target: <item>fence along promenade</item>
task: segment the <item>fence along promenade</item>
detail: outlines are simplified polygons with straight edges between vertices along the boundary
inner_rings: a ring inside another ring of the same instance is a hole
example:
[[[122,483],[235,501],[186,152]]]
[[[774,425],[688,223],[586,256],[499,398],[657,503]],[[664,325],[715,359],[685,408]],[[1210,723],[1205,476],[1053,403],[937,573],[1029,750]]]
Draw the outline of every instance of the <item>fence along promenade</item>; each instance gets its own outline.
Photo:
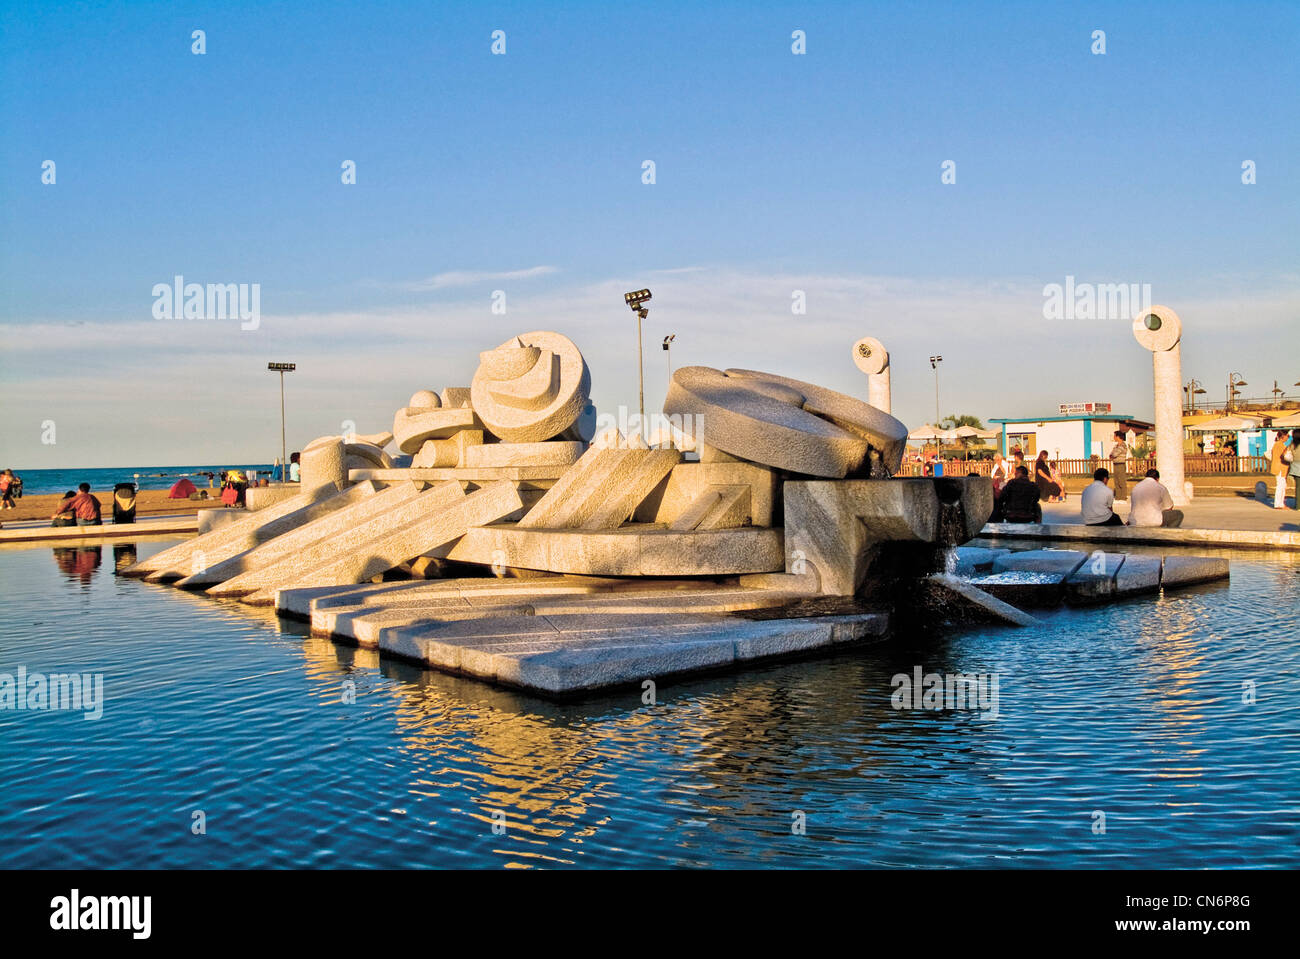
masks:
[[[1268,474],[1269,458],[1264,456],[1225,456],[1210,454],[1189,454],[1184,457],[1186,475],[1237,475]],[[1054,459],[1063,477],[1088,477],[1099,467],[1111,468],[1109,459],[1095,457],[1087,459]],[[993,459],[955,459],[943,458],[944,474],[951,476],[966,476],[969,472],[988,477],[993,465]],[[1144,458],[1129,458],[1127,472],[1130,479],[1144,475],[1147,470],[1156,467],[1156,458],[1152,456]],[[908,462],[903,464],[900,475],[919,476],[923,474],[923,463]],[[1033,458],[1026,456],[1026,465],[1030,468],[1032,479]]]

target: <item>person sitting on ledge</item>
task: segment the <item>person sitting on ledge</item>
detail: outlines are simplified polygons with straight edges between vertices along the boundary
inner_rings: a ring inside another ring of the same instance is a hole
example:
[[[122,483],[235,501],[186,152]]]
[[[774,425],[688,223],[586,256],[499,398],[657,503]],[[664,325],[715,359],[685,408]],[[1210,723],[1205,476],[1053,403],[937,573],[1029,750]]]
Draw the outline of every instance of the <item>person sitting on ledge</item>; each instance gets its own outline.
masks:
[[[52,519],[51,526],[57,527],[76,526],[76,519],[71,515],[60,515],[57,511]],[[77,491],[73,490],[68,490],[63,496],[59,504],[60,508],[66,507],[73,498],[77,495]]]
[[[1039,523],[1042,519],[1039,487],[1028,478],[1028,469],[1022,465],[1016,468],[1014,478],[1005,485],[999,498],[1004,520],[1010,523]]]
[[[1115,495],[1107,484],[1111,474],[1104,468],[1098,468],[1093,473],[1094,481],[1084,489],[1081,495],[1082,518],[1084,523],[1091,526],[1113,526],[1124,525],[1122,520],[1113,511]]]
[[[69,512],[75,517],[77,526],[85,526],[102,525],[101,514],[102,504],[90,493],[91,488],[88,483],[82,482],[78,488],[79,492],[70,499],[63,500],[51,519],[55,519],[65,512]]]
[[[1180,527],[1185,515],[1180,511],[1173,508],[1174,504],[1167,488],[1159,482],[1159,471],[1153,468],[1146,471],[1145,478],[1134,486],[1130,495],[1130,512],[1128,526],[1159,527]]]

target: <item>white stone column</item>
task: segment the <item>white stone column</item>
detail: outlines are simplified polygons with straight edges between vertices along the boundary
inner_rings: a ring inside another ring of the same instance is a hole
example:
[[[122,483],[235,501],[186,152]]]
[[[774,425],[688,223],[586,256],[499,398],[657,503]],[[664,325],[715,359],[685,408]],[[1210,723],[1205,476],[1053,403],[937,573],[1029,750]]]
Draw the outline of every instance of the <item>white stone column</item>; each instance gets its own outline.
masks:
[[[1138,313],[1133,322],[1133,331],[1138,343],[1153,353],[1154,411],[1157,469],[1175,505],[1186,505],[1189,498],[1185,486],[1182,416],[1181,335],[1181,322],[1175,311],[1165,306],[1157,305]],[[1131,477],[1136,482],[1142,477]]]
[[[871,337],[864,337],[856,342],[853,347],[853,358],[856,366],[868,376],[868,404],[886,413],[892,413],[891,377],[888,353],[878,339]]]

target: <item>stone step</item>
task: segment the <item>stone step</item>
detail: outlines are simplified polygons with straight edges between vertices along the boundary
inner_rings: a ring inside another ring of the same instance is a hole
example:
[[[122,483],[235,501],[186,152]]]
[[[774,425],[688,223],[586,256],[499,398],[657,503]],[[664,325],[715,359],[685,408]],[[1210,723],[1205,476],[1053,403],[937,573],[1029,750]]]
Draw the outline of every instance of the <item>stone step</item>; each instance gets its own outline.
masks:
[[[775,572],[785,568],[783,531],[779,528],[746,528],[683,532],[633,526],[596,532],[561,529],[533,529],[501,525],[472,529],[464,538],[439,553],[442,559],[578,575],[611,576],[715,576]]]

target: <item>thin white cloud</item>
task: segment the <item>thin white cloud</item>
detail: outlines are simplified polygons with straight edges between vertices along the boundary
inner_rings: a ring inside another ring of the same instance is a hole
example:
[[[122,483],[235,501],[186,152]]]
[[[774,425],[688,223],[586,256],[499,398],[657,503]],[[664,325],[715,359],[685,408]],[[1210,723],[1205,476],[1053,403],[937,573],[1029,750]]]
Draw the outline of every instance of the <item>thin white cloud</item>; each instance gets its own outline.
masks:
[[[412,292],[428,292],[442,289],[469,286],[481,283],[500,282],[532,278],[556,273],[556,267],[547,265],[540,265],[520,270],[495,272],[489,271],[450,271],[441,273],[419,280],[406,282],[397,284],[398,288]]]

